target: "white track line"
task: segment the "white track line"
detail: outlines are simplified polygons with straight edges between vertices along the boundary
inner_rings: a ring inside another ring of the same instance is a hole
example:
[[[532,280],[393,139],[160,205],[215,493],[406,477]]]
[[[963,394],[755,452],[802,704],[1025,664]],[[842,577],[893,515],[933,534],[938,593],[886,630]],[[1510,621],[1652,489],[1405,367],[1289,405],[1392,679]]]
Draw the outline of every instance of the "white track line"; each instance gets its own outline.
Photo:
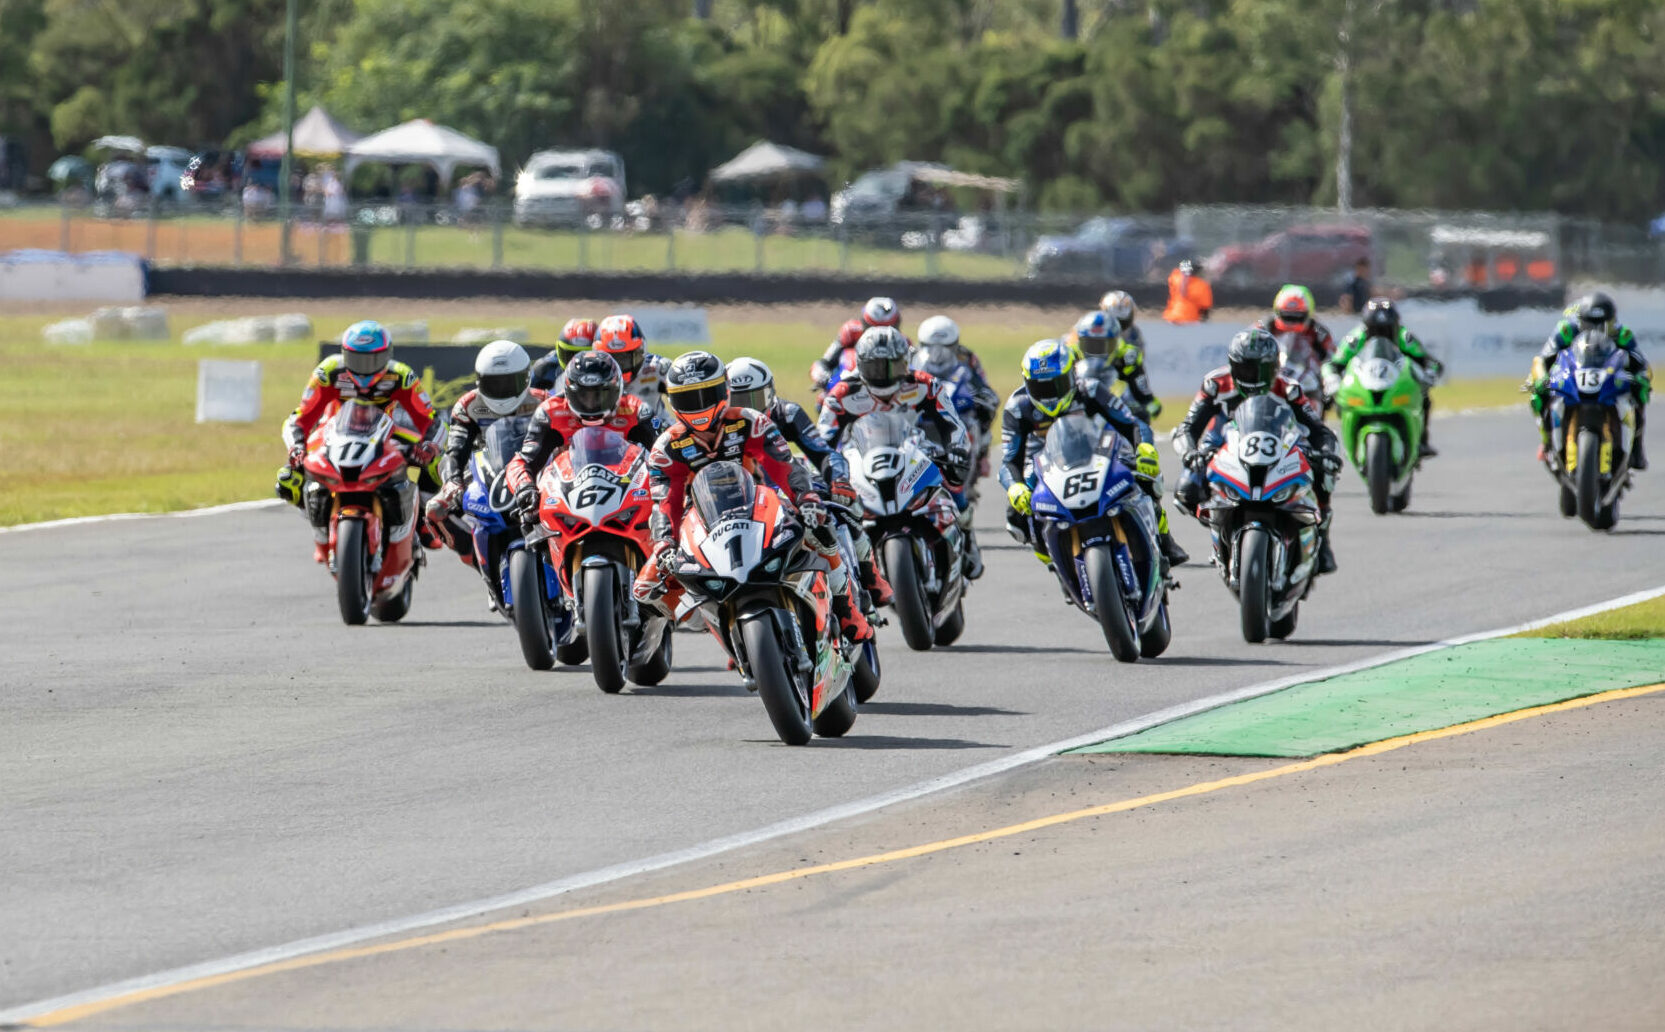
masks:
[[[286,504],[277,498],[237,502],[201,508],[166,512],[136,513],[122,513],[79,517],[7,526],[0,526],[0,534],[28,532],[97,523],[162,518],[197,518],[234,512],[257,510],[279,506]]]
[[[1521,624],[1444,640],[1221,693],[1147,714],[1081,735],[1026,750],[885,793],[659,855],[589,871],[514,892],[124,980],[65,995],[0,1010],[0,1025],[20,1023],[53,1011],[353,945],[380,938],[401,935],[505,909],[523,907],[575,891],[673,867],[766,842],[946,790],[1045,760],[1068,750],[1138,733],[1163,723],[1268,694],[1299,684],[1363,670],[1442,648],[1505,636],[1613,609],[1665,595],[1664,585]]]

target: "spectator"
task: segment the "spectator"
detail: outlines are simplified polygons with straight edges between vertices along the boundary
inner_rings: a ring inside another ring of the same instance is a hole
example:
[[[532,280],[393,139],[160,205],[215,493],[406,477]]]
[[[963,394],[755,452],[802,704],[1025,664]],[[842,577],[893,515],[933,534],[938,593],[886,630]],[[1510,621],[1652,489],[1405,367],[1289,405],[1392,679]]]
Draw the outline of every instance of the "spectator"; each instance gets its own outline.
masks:
[[[1342,299],[1342,309],[1350,313],[1362,313],[1369,299],[1374,296],[1370,274],[1370,263],[1368,258],[1362,257],[1355,262],[1352,274],[1347,278]]]
[[[1213,303],[1211,286],[1198,274],[1192,261],[1186,258],[1170,274],[1168,280],[1170,297],[1162,318],[1171,323],[1185,324],[1208,320]]]
[[[331,165],[325,164],[319,171],[323,218],[326,222],[335,223],[346,221],[348,214],[348,201],[346,187]]]
[[[482,178],[481,173],[472,173],[462,180],[455,191],[454,202],[461,222],[468,223],[474,221],[476,213],[482,202],[482,195],[480,185]]]
[[[828,207],[826,202],[818,193],[812,195],[803,203],[800,214],[804,221],[808,223],[825,223],[828,217]]]
[[[270,213],[275,197],[272,190],[252,178],[246,182],[242,192],[242,206],[246,217],[255,218],[263,217]]]

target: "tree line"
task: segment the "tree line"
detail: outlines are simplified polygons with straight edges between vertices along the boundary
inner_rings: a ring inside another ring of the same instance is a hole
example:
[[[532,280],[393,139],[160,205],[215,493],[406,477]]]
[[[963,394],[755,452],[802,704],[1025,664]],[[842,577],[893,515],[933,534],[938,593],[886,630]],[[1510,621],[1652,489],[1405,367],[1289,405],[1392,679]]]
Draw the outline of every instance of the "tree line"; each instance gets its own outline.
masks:
[[[1165,210],[1182,203],[1335,203],[1337,145],[1348,123],[1351,201],[1356,206],[1546,210],[1633,221],[1658,213],[1665,160],[1665,4],[1650,0],[617,0],[300,0],[299,107],[316,102],[361,131],[426,116],[498,145],[511,168],[535,149],[557,145],[605,146],[624,155],[637,192],[700,186],[704,172],[760,137],[830,155],[837,179],[904,158],[945,161],[967,171],[1022,178],[1031,208]],[[189,146],[244,142],[279,126],[284,0],[0,0],[0,132],[29,139],[37,166],[113,131]]]

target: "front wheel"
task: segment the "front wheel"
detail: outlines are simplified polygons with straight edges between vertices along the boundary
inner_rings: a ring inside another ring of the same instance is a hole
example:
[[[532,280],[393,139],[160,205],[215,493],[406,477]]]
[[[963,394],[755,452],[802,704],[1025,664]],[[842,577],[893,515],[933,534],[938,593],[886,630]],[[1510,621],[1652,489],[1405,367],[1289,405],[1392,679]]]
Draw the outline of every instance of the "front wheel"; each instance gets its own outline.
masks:
[[[1383,514],[1389,511],[1392,504],[1391,489],[1393,474],[1390,438],[1384,433],[1373,433],[1367,436],[1365,444],[1365,472],[1368,485],[1371,510],[1376,514]]]
[[[774,728],[783,743],[790,745],[803,745],[810,741],[814,730],[809,715],[807,702],[799,692],[795,673],[787,664],[776,636],[776,619],[791,619],[789,615],[777,612],[774,620],[764,613],[745,620],[741,627],[741,635],[757,689]]]
[[[373,600],[371,604],[371,613],[378,621],[388,623],[397,622],[408,614],[413,596],[416,572],[414,568],[407,576],[399,593],[385,600]]]
[[[1577,440],[1578,463],[1576,473],[1577,493],[1577,509],[1580,519],[1592,528],[1601,529],[1598,525],[1601,518],[1601,482],[1600,459],[1602,441],[1601,436],[1595,429],[1579,429]]]
[[[841,737],[849,731],[857,717],[855,690],[853,683],[847,683],[843,691],[823,708],[822,712],[812,720],[812,727],[817,736],[832,738]]]
[[[882,672],[876,642],[870,641],[863,645],[852,678],[856,701],[862,703],[869,701],[876,693],[880,686]]]
[[[593,676],[598,687],[605,693],[616,694],[624,688],[626,678],[622,629],[618,623],[616,584],[616,572],[611,565],[583,569],[583,601],[586,639],[588,643]]]
[[[512,617],[525,663],[533,670],[550,670],[555,664],[554,631],[542,579],[542,564],[536,556],[523,549],[518,549],[509,556],[509,582],[513,598]]]
[[[1088,549],[1085,556],[1087,577],[1098,621],[1110,651],[1118,661],[1126,663],[1136,662],[1141,652],[1140,640],[1124,601],[1114,559],[1107,546],[1095,545]]]
[[[1270,630],[1270,611],[1269,562],[1270,541],[1267,530],[1259,526],[1252,526],[1242,533],[1239,546],[1239,593],[1242,631],[1245,641],[1252,643],[1265,642]]]
[[[337,526],[335,556],[336,560],[338,605],[342,619],[349,625],[362,625],[368,621],[372,596],[372,577],[365,522],[357,517],[340,518]]]
[[[883,545],[886,573],[893,589],[895,610],[907,645],[915,651],[928,651],[934,643],[934,638],[929,601],[924,588],[917,558],[914,552],[913,542],[904,535],[886,539]]]

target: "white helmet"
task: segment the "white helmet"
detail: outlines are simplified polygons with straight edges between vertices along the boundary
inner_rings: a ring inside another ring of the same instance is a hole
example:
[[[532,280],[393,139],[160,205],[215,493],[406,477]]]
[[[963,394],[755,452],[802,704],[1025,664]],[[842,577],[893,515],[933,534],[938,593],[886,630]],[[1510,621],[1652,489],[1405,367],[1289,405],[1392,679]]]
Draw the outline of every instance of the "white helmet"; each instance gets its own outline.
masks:
[[[731,405],[766,412],[773,406],[776,396],[772,372],[766,364],[753,358],[745,357],[734,360],[727,368],[727,380]]]
[[[938,315],[926,319],[920,326],[918,332],[920,346],[928,348],[939,345],[953,346],[958,345],[960,338],[960,330],[956,323],[948,316]]]
[[[529,396],[530,367],[531,363],[527,353],[521,345],[509,340],[498,340],[487,344],[478,353],[475,363],[477,396],[487,409],[498,415],[507,415],[517,410]]]
[[[1134,300],[1128,292],[1121,290],[1111,290],[1101,298],[1100,307],[1104,312],[1118,321],[1123,329],[1130,327],[1137,312]]]

